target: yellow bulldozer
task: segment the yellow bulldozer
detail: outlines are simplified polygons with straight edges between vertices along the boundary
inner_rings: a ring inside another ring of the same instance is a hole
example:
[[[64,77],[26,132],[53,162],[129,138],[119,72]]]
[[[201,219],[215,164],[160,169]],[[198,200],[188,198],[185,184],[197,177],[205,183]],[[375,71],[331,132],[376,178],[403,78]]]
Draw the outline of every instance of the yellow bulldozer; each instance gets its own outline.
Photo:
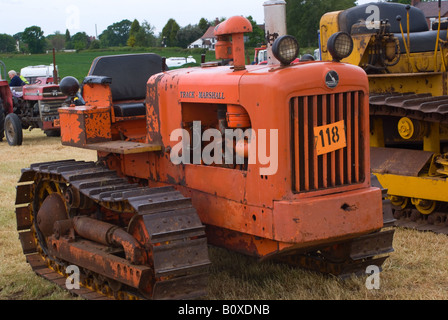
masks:
[[[342,34],[350,34],[355,49],[350,55],[340,61],[362,67],[368,75],[370,96],[371,169],[381,183],[388,191],[397,225],[422,230],[448,234],[448,85],[447,81],[448,51],[448,24],[440,19],[441,0],[438,2],[439,19],[429,22],[422,11],[416,7],[397,3],[370,3],[354,7],[347,10],[327,13],[321,19],[319,29],[322,60],[335,60],[332,54],[338,46],[350,45]],[[332,37],[341,37],[333,41],[327,42]],[[331,42],[335,46],[327,46]]]

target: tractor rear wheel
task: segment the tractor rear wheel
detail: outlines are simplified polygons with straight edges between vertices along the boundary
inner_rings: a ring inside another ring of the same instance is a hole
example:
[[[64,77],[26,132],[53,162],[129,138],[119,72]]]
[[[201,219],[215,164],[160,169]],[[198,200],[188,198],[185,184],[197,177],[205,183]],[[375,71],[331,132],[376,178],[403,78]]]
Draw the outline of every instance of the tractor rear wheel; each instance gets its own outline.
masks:
[[[23,137],[22,126],[21,121],[18,116],[14,113],[11,113],[6,116],[4,124],[5,134],[9,145],[13,146],[17,146],[22,145]]]
[[[4,134],[5,115],[5,114],[1,97],[0,99],[0,143],[3,140]]]

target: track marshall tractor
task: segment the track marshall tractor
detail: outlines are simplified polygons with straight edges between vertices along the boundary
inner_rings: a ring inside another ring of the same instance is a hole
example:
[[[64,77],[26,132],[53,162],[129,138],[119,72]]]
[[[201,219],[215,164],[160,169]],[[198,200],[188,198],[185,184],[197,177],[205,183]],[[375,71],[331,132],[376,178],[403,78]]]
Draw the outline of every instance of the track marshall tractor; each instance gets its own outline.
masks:
[[[371,162],[372,170],[384,188],[388,189],[397,225],[410,228],[448,234],[448,170],[447,166],[448,150],[448,86],[447,77],[448,51],[447,24],[436,21],[429,27],[424,13],[418,8],[395,3],[372,3],[341,11],[328,13],[322,17],[320,24],[321,43],[323,44],[334,34],[344,32],[351,35],[355,49],[351,55],[341,61],[362,67],[368,75],[370,88]],[[325,45],[321,47],[323,60],[332,60],[329,48]],[[439,0],[439,12],[442,4]]]
[[[29,129],[38,128],[42,129],[47,136],[59,136],[60,133],[58,108],[62,106],[67,97],[60,91],[58,83],[58,76],[55,68],[52,76],[42,77],[36,78],[34,83],[19,87],[9,87],[6,75],[6,69],[4,64],[0,61],[3,66],[3,80],[0,78],[0,142],[5,136],[9,145],[14,146],[21,145],[23,141],[23,129]]]
[[[69,269],[79,268],[81,288],[69,290],[89,299],[103,297],[121,299],[191,299],[206,294],[209,264],[208,245],[218,246],[263,260],[272,260],[342,277],[365,273],[373,266],[378,272],[391,251],[394,229],[384,227],[391,222],[383,217],[384,190],[371,184],[369,144],[368,80],[364,71],[356,66],[334,62],[309,61],[291,64],[297,57],[299,48],[296,40],[286,34],[285,1],[269,1],[264,3],[268,49],[268,65],[245,65],[244,34],[252,31],[251,22],[240,16],[230,18],[215,28],[217,62],[204,63],[200,67],[166,71],[164,59],[154,54],[132,54],[96,58],[82,84],[82,95],[85,105],[72,105],[59,109],[62,145],[97,150],[98,160],[92,163],[69,160],[34,164],[23,170],[17,187],[16,210],[19,237],[28,262],[37,274],[64,286]],[[350,54],[349,36],[329,40],[339,56]],[[61,90],[69,96],[74,96],[80,86],[74,78],[66,77],[60,82]],[[220,65],[230,59],[232,64]]]

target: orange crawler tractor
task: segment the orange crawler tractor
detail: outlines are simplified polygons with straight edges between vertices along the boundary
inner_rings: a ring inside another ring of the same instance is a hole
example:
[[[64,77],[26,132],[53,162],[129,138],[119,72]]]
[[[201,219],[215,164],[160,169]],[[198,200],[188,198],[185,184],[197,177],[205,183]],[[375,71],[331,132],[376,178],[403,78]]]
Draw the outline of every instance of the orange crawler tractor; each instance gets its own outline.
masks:
[[[85,105],[60,108],[61,137],[63,145],[98,150],[98,162],[61,161],[35,164],[23,170],[17,189],[17,224],[24,252],[30,265],[36,273],[64,286],[68,270],[79,269],[81,289],[70,289],[87,298],[107,297],[121,299],[189,299],[206,294],[209,262],[208,244],[217,246],[262,259],[273,259],[321,272],[342,276],[365,272],[369,265],[381,266],[392,248],[393,230],[383,230],[383,190],[371,185],[369,158],[369,124],[368,79],[360,67],[338,63],[336,57],[349,54],[350,38],[343,34],[330,40],[337,53],[333,62],[308,61],[292,64],[298,53],[298,45],[294,38],[285,35],[285,1],[267,1],[265,5],[268,48],[268,65],[245,66],[244,34],[251,31],[251,24],[244,17],[233,17],[215,27],[217,60],[232,60],[230,64],[204,63],[201,67],[167,71],[163,59],[153,54],[122,55],[96,58],[82,85],[82,94]],[[69,77],[62,80],[61,89],[72,97],[78,90],[78,83]]]

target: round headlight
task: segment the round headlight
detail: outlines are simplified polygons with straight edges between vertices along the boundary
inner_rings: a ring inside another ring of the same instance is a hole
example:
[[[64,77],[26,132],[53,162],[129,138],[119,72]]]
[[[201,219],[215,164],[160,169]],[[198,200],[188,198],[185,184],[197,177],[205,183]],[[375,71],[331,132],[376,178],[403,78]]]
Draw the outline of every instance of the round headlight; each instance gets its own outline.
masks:
[[[327,46],[329,52],[335,61],[339,62],[341,60],[347,57],[352,53],[353,49],[353,40],[351,36],[347,33],[343,32],[339,32],[334,34],[329,38]]]
[[[286,35],[280,37],[276,39],[273,45],[272,50],[273,54],[277,60],[279,60],[282,65],[288,65],[292,63],[298,56],[299,52],[299,45],[297,41],[293,36]]]

